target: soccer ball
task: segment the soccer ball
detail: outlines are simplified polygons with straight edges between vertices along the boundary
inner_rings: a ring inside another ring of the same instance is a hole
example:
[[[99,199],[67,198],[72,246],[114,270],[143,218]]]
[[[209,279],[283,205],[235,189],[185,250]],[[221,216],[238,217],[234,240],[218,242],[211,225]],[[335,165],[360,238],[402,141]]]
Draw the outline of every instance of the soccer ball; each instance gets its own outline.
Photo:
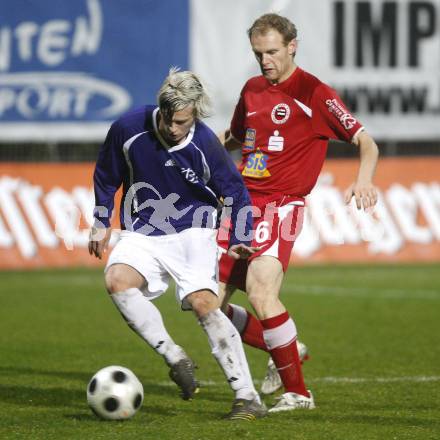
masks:
[[[127,419],[133,416],[140,407],[143,401],[143,388],[141,383],[132,371],[124,367],[118,366],[108,366],[98,371],[91,379],[87,387],[87,401],[91,409],[98,417],[108,420],[120,420]]]

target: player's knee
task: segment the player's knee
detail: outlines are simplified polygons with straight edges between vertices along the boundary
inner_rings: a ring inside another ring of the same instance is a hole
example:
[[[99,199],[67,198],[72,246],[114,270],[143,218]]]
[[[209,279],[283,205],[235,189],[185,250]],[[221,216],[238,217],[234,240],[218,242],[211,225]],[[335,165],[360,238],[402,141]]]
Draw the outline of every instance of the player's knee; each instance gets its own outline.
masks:
[[[260,319],[265,319],[266,316],[270,315],[279,302],[277,298],[270,294],[266,292],[263,291],[253,292],[247,295],[250,303],[255,311],[257,315]]]
[[[265,305],[267,304],[268,300],[267,296],[263,295],[258,292],[256,292],[248,294],[248,300],[255,310],[264,309]]]
[[[215,309],[219,308],[219,301],[217,297],[212,292],[208,291],[203,291],[199,292],[196,292],[190,295],[188,299],[194,312],[198,317],[202,317],[206,315]]]
[[[112,294],[123,291],[131,287],[128,283],[123,271],[117,268],[112,266],[108,270],[105,275],[105,284],[108,294]]]
[[[249,301],[253,304],[259,304],[263,302],[268,301],[272,295],[271,285],[265,282],[255,282],[255,278],[249,283],[247,285],[247,294]]]

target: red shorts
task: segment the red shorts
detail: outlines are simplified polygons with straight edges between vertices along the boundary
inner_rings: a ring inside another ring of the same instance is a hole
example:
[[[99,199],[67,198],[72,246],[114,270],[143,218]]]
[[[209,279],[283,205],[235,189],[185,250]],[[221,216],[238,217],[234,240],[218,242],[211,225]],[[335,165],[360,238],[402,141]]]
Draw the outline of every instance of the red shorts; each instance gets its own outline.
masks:
[[[254,238],[252,242],[252,246],[263,248],[254,254],[247,260],[235,260],[227,255],[229,233],[226,226],[222,225],[219,230],[217,241],[222,253],[219,264],[219,275],[220,281],[234,286],[245,291],[248,264],[252,259],[262,255],[273,256],[281,262],[283,271],[287,270],[294,243],[302,228],[304,208],[304,198],[278,195],[264,196],[251,195],[253,207],[258,208],[254,214]]]

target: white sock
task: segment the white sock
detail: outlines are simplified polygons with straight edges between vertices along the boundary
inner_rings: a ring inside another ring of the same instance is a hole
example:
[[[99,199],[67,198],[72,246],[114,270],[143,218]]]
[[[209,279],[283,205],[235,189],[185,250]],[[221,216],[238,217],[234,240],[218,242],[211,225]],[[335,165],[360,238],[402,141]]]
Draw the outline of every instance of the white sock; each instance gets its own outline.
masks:
[[[243,399],[252,400],[256,398],[259,400],[259,396],[254,387],[240,336],[237,330],[228,318],[222,313],[220,309],[216,309],[198,320],[208,336],[208,338],[213,354],[224,373],[230,386],[235,393],[235,397]]]
[[[114,293],[110,295],[114,303],[130,327],[141,337],[159,354],[163,357],[168,365],[173,365],[186,356],[182,348],[173,342],[165,327],[160,312],[153,303],[143,296],[142,292],[136,288],[131,288],[124,291]]]

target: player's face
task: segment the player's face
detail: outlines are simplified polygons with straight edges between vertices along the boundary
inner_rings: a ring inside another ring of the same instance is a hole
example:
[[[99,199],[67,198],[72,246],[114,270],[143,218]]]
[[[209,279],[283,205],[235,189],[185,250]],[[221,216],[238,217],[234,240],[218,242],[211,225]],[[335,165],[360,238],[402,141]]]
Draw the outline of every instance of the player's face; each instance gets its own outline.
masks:
[[[284,81],[289,77],[296,67],[293,60],[293,54],[295,53],[297,45],[296,40],[292,40],[287,46],[284,43],[282,35],[274,29],[270,29],[266,34],[256,34],[251,36],[251,43],[252,49],[259,64],[262,74],[271,82],[275,84]]]
[[[167,118],[160,112],[159,131],[167,143],[171,145],[176,145],[184,142],[195,120],[194,115],[194,106],[189,106],[174,113],[171,118]]]

